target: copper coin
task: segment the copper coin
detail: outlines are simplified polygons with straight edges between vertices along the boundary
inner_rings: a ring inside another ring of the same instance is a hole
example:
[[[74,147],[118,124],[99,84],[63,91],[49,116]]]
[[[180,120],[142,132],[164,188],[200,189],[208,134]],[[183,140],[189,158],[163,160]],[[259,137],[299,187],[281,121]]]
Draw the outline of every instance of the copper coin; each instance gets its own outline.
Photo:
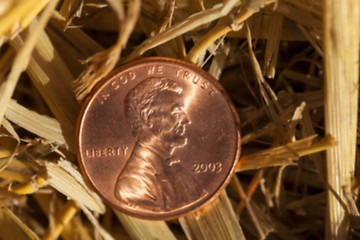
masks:
[[[214,78],[201,69],[191,64],[178,60],[154,57],[141,59],[121,67],[97,85],[85,102],[78,122],[77,133],[78,158],[83,172],[96,190],[108,204],[121,211],[136,217],[151,219],[172,219],[183,215],[201,206],[219,193],[229,181],[240,153],[240,143],[239,122],[235,109],[223,89]]]

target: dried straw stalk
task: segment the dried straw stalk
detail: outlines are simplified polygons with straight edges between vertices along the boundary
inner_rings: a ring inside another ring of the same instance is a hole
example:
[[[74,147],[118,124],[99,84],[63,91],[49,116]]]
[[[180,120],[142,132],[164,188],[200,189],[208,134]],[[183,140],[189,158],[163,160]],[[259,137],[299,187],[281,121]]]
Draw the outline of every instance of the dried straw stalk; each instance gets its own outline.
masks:
[[[23,223],[21,219],[20,219],[12,212],[7,208],[6,207],[4,208],[0,208],[0,220],[3,224],[5,222],[4,227],[2,224],[2,228],[6,227],[10,227],[10,229],[15,229],[16,231],[9,236],[7,237],[10,239],[16,236],[17,237],[19,237],[15,239],[25,239],[40,240],[40,239],[27,225]],[[14,222],[9,221],[10,219]]]
[[[0,46],[6,41],[11,38],[15,36],[29,25],[30,23],[49,2],[49,0],[29,0],[27,1],[2,1],[0,7],[2,12],[0,22],[1,20],[0,29]],[[28,10],[31,9],[31,11]]]
[[[145,52],[168,41],[177,37],[202,25],[203,25],[227,15],[230,12],[237,2],[238,1],[233,0],[225,1],[221,4],[216,5],[212,8],[192,15],[185,20],[162,32],[146,40],[140,45],[127,57],[125,61],[130,61],[140,56]]]
[[[329,135],[319,141],[315,142],[316,135],[293,142],[281,146],[268,149],[251,154],[247,155],[241,157],[235,169],[237,172],[249,170],[254,170],[260,168],[278,166],[285,166],[291,164],[293,164],[301,157],[323,151],[337,145],[337,143],[333,137]]]
[[[5,117],[9,120],[27,130],[56,144],[64,147],[68,148],[67,144],[65,139],[74,139],[73,132],[69,131],[63,131],[58,121],[45,115],[41,115],[22,106],[12,99],[9,103],[5,113]],[[40,125],[34,123],[38,123],[43,123]],[[74,150],[73,146],[69,147]],[[73,143],[74,141],[68,141]]]
[[[145,239],[149,239],[170,240],[175,240],[176,238],[167,225],[165,221],[154,221],[135,218],[119,212],[115,210],[115,213],[132,239],[139,239],[137,240]]]
[[[46,7],[45,11],[41,15],[39,22],[37,26],[33,31],[31,37],[25,42],[25,47],[21,49],[20,53],[16,55],[16,56],[9,75],[6,81],[1,83],[0,88],[0,123],[4,116],[6,107],[16,86],[18,80],[20,75],[26,68],[30,59],[32,51],[39,37],[50,17],[53,10],[56,6],[57,2],[56,0],[52,0]]]
[[[239,224],[238,220],[232,207],[229,198],[224,190],[219,197],[208,203],[200,209],[193,213],[179,219],[181,225],[186,234],[189,239],[207,239],[211,240],[222,239],[246,239]]]
[[[78,114],[80,107],[75,98],[71,87],[71,83],[74,79],[74,78],[63,60],[60,56],[58,52],[52,44],[49,38],[45,32],[41,32],[39,38],[36,43],[34,51],[29,61],[29,65],[27,69],[30,78],[41,95],[63,128],[74,133]],[[17,51],[28,48],[24,44],[24,39],[31,36],[28,28],[26,31],[14,38],[11,44]],[[74,145],[74,142],[69,141],[69,145]]]
[[[140,0],[134,0],[129,2],[127,6],[127,10],[125,15],[125,7],[122,1],[108,0],[109,4],[111,5],[113,10],[115,11],[118,18],[118,38],[116,43],[110,48],[102,51],[95,54],[91,57],[86,60],[89,65],[82,73],[74,83],[73,83],[78,100],[82,100],[90,91],[100,79],[104,77],[114,68],[120,57],[121,51],[126,45],[134,28],[140,12],[141,2]]]
[[[69,219],[68,215],[66,219],[62,218],[58,218],[57,221],[62,221],[62,224],[58,226],[63,228],[61,232],[61,237],[65,240],[71,240],[75,238],[73,237],[78,235],[79,239],[89,240],[92,238],[86,230],[79,216],[71,219]],[[51,211],[60,214],[57,212],[64,212],[64,205],[58,197],[54,200],[52,195],[46,194],[33,194],[36,201],[40,206],[45,215],[51,216]],[[74,207],[72,210],[79,209],[74,202],[70,200],[68,204],[71,208],[72,203]],[[50,207],[49,202],[53,202],[54,207]],[[70,213],[79,212],[77,211],[73,211]],[[50,227],[46,230],[49,231]],[[66,222],[65,224],[64,219]],[[69,220],[72,222],[67,221]],[[54,232],[56,231],[51,231]]]
[[[327,239],[347,239],[349,224],[349,217],[347,213],[348,209],[343,204],[347,202],[344,194],[351,192],[351,181],[354,176],[356,145],[358,106],[359,57],[360,19],[360,2],[357,0],[341,1],[333,0],[324,0],[324,47],[326,84],[325,85],[325,116],[326,132],[333,135],[339,142],[338,146],[327,150],[327,171],[328,195],[326,235]]]

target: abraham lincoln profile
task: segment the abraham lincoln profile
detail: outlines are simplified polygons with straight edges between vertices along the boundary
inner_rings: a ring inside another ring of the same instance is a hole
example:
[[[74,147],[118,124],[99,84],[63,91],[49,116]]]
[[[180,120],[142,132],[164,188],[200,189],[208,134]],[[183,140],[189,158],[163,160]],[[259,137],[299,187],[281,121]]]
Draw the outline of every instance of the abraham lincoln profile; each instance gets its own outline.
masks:
[[[132,133],[137,140],[132,152],[129,158],[121,172],[116,183],[115,190],[115,197],[131,206],[140,207],[152,210],[167,210],[176,208],[184,205],[201,197],[204,193],[196,181],[181,164],[181,160],[176,157],[174,153],[177,148],[182,148],[187,145],[186,128],[190,123],[190,120],[184,109],[183,88],[176,82],[166,78],[149,78],[141,82],[128,92],[125,98],[125,115],[131,129]]]

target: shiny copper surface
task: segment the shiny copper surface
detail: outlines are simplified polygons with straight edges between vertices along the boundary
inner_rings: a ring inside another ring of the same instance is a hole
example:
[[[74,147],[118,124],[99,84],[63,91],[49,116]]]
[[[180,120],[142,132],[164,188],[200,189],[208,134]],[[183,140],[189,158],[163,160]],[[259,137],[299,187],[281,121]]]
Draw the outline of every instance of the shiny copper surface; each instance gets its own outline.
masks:
[[[240,144],[239,121],[233,107],[221,86],[208,74],[199,68],[183,61],[165,58],[147,58],[124,65],[97,85],[85,102],[78,122],[77,133],[78,158],[83,172],[96,190],[108,204],[125,213],[138,217],[149,219],[167,219],[176,218],[197,208],[216,196],[229,181],[240,153]]]

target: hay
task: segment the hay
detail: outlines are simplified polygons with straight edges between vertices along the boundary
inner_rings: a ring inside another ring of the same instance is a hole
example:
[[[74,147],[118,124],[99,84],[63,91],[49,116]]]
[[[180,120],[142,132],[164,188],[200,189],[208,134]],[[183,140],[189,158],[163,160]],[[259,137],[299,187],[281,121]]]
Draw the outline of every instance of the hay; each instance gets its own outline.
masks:
[[[271,237],[283,239],[333,239],[359,238],[359,212],[357,207],[359,182],[358,139],[358,106],[360,2],[356,0],[345,1],[249,0],[240,1],[144,0],[113,1],[55,0],[6,0],[0,2],[0,223],[0,239],[126,239],[265,239]],[[75,152],[75,126],[82,100],[100,79],[117,66],[137,58],[151,55],[173,57],[193,62],[213,75],[227,90],[235,105],[241,121],[242,155],[230,184],[218,198],[190,214],[174,221],[151,221],[134,218],[118,212],[105,205],[100,198],[85,182],[78,169]]]

